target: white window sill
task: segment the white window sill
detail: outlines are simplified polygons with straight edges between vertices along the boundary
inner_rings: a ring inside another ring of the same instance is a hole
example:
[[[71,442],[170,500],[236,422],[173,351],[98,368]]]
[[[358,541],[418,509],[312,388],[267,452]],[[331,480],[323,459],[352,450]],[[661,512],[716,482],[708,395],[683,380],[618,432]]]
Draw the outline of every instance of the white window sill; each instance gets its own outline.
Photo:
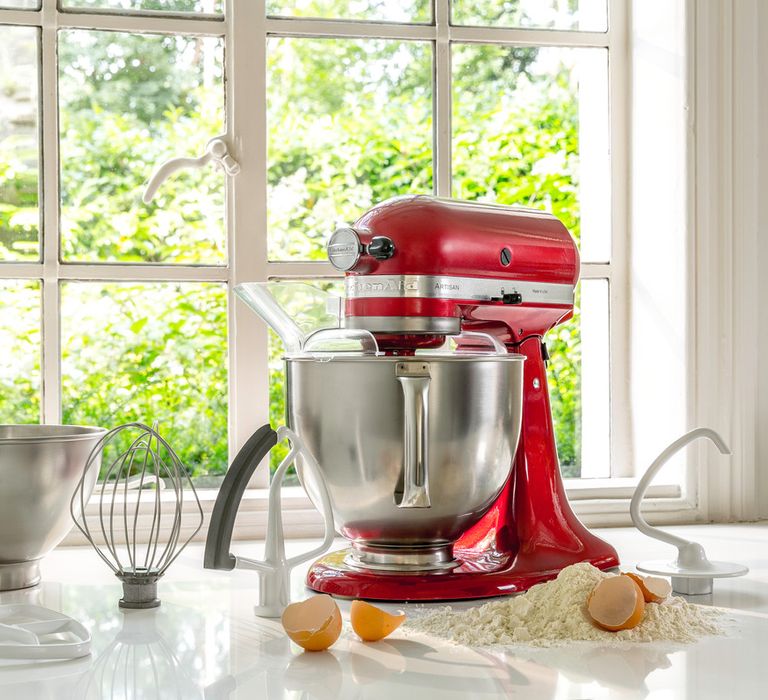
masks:
[[[637,478],[620,478],[575,479],[565,479],[564,484],[570,501],[577,501],[615,499],[631,499],[638,482]],[[682,494],[681,487],[676,484],[651,485],[646,493],[646,498],[680,498]]]

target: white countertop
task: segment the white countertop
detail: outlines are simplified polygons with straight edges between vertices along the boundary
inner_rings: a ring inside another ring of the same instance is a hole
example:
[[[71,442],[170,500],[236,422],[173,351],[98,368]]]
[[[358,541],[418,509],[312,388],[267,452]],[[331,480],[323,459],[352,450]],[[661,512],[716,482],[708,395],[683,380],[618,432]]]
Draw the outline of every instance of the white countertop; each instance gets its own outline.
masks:
[[[0,661],[0,696],[1,700],[107,698],[111,699],[167,698],[221,700],[268,698],[380,698],[385,699],[528,698],[539,700],[626,698],[718,700],[768,697],[768,573],[768,524],[708,525],[668,528],[704,545],[710,558],[743,562],[751,568],[747,577],[716,581],[714,596],[698,597],[694,601],[730,608],[727,636],[706,639],[691,645],[646,644],[617,648],[585,643],[557,649],[520,648],[497,653],[453,646],[431,638],[398,632],[375,645],[358,642],[347,621],[348,602],[340,601],[346,624],[340,640],[327,652],[305,653],[286,639],[278,622],[254,617],[254,572],[212,572],[201,569],[202,546],[189,546],[158,586],[162,604],[157,610],[122,613],[117,607],[121,586],[92,550],[83,548],[58,549],[43,562],[43,584],[27,591],[0,593],[0,603],[22,602],[39,604],[61,611],[85,623],[93,635],[93,655],[77,661],[36,663]],[[603,529],[599,534],[617,547],[625,569],[644,559],[673,557],[673,550],[630,529]],[[308,596],[300,569],[293,575],[294,600]],[[247,556],[260,556],[259,546],[235,543],[232,549]],[[295,542],[291,549],[308,546]]]

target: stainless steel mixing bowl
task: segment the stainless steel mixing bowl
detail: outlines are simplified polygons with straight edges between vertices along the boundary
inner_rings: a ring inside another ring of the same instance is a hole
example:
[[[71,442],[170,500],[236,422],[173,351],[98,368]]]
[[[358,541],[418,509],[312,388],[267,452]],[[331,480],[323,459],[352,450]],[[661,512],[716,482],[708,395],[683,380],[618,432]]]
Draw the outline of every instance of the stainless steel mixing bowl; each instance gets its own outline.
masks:
[[[40,581],[39,560],[60,543],[73,526],[69,510],[70,502],[92,448],[106,432],[103,428],[83,426],[43,425],[0,425],[0,590],[9,590],[33,586]],[[89,496],[93,489],[99,469],[95,467],[90,473],[85,487]]]
[[[452,543],[487,512],[508,478],[519,438],[522,406],[523,357],[519,355],[454,354],[407,357],[335,356],[325,357],[299,356],[287,359],[287,423],[299,434],[318,462],[329,490],[337,531],[353,542],[352,565],[383,570],[425,570],[452,567]],[[315,485],[305,482],[301,467],[298,473],[314,502]]]

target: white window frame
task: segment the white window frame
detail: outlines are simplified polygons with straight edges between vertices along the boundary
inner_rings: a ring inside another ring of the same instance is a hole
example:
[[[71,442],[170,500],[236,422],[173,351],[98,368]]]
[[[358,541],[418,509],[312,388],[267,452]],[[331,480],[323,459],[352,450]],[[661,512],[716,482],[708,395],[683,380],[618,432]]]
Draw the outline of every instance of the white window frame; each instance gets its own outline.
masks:
[[[232,288],[240,282],[276,279],[339,276],[327,262],[269,262],[267,251],[267,184],[266,43],[269,36],[290,36],[409,39],[434,42],[434,110],[435,194],[451,195],[451,100],[450,41],[529,46],[592,47],[608,49],[611,159],[612,252],[610,263],[582,263],[581,279],[609,279],[611,324],[611,465],[627,464],[628,426],[623,416],[628,391],[624,381],[628,352],[628,279],[627,240],[629,233],[629,54],[629,0],[608,0],[608,32],[450,26],[448,0],[435,0],[433,24],[411,24],[264,17],[264,0],[226,0],[225,16],[122,13],[107,11],[61,11],[56,0],[42,0],[41,10],[0,10],[0,24],[38,27],[41,31],[41,103],[42,260],[37,263],[0,263],[0,279],[42,280],[43,336],[42,420],[48,424],[61,421],[59,291],[62,280],[126,281],[212,281],[229,285],[229,334],[230,456],[240,447],[256,428],[269,421],[268,388],[268,336],[266,327],[246,307],[233,299]],[[56,45],[58,29],[73,28],[224,37],[226,68],[226,124],[231,151],[242,167],[240,173],[229,183],[226,207],[229,263],[225,266],[201,265],[141,265],[59,262],[59,162]],[[626,503],[635,483],[632,474],[615,472],[606,480],[566,480],[577,512],[590,524],[626,524]],[[684,497],[676,485],[652,488],[647,508],[668,520],[690,520],[704,513],[696,496],[697,469],[691,469],[688,496]],[[259,537],[263,532],[266,507],[263,490],[268,483],[268,469],[258,469],[251,491],[244,501],[237,534],[241,537]],[[307,536],[318,531],[319,520],[300,488],[287,493],[287,535]],[[689,31],[693,33],[695,0],[688,0]],[[200,494],[208,512],[216,495],[214,491]],[[693,76],[694,60],[705,60],[690,53],[688,71]]]
[[[691,340],[690,405],[694,424],[720,426],[733,454],[726,461],[701,444],[690,469],[698,484],[697,517],[709,521],[753,520],[768,517],[768,433],[764,427],[768,409],[768,369],[764,359],[768,344],[768,319],[765,302],[764,248],[766,168],[765,157],[768,140],[765,135],[766,105],[764,97],[768,54],[765,50],[768,15],[763,0],[721,0],[713,3],[688,0],[690,67],[692,77],[689,168],[692,174],[690,179],[689,216],[691,224]]]

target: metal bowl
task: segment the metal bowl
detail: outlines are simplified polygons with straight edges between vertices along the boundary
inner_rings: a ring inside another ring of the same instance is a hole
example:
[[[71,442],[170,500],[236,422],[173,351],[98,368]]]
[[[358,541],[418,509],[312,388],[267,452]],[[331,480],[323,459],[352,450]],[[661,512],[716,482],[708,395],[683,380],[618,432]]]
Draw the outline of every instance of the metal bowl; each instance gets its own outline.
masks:
[[[56,425],[0,425],[0,590],[11,590],[35,585],[40,581],[39,560],[59,544],[74,525],[69,511],[70,500],[81,477],[87,458],[98,440],[105,434],[106,430],[100,427]],[[93,490],[99,469],[94,467],[89,473],[86,487],[88,497]]]
[[[517,355],[426,355],[407,358],[338,355],[320,358],[303,357],[287,358],[287,423],[301,437],[318,462],[330,495],[336,529],[353,543],[352,565],[381,570],[425,570],[452,567],[452,543],[487,512],[508,478],[519,438],[522,407],[523,356]],[[317,488],[299,469],[299,475],[313,501]]]

